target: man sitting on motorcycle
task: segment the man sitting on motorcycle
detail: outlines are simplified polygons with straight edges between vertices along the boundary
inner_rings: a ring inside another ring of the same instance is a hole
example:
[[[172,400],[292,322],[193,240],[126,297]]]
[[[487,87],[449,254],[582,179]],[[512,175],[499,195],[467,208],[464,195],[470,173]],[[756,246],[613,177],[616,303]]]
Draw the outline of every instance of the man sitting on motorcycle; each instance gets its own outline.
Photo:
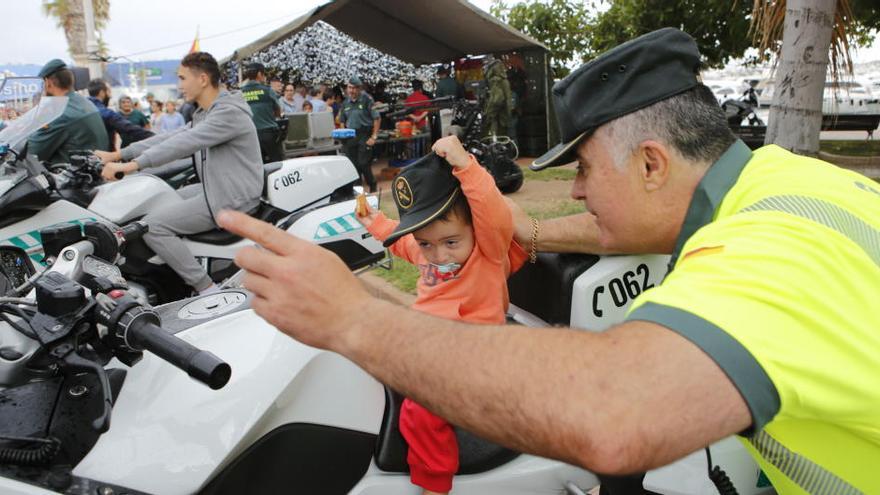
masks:
[[[43,80],[45,96],[68,97],[68,102],[62,115],[34,133],[28,140],[28,153],[37,155],[40,160],[55,163],[68,162],[71,151],[95,148],[104,149],[108,148],[109,139],[98,109],[84,97],[74,91],[74,74],[60,59],[53,59],[44,65],[37,76]]]
[[[94,151],[104,163],[103,177],[111,182],[119,172],[127,174],[144,168],[162,165],[197,153],[196,170],[201,182],[178,190],[181,201],[161,205],[145,217],[150,230],[143,238],[148,246],[188,284],[201,293],[213,291],[216,287],[206,271],[191,253],[179,236],[195,234],[216,228],[213,215],[223,209],[253,211],[259,204],[263,184],[262,165],[259,143],[250,108],[239,93],[231,93],[220,88],[220,69],[214,57],[204,52],[193,52],[184,57],[178,70],[179,88],[186,100],[199,104],[191,125],[135,143],[117,152]]]

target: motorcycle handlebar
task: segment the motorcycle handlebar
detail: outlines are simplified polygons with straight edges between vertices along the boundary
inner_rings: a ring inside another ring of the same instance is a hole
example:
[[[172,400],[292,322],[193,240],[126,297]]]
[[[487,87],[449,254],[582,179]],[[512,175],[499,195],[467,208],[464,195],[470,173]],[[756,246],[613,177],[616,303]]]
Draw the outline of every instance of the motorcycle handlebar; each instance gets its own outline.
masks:
[[[136,221],[121,227],[120,232],[125,242],[128,243],[142,238],[144,234],[148,232],[149,229],[148,224],[142,221]]]
[[[126,333],[126,339],[130,345],[153,353],[173,365],[184,371],[191,377],[207,385],[212,389],[216,390],[222,388],[229,381],[231,374],[231,367],[215,355],[207,351],[201,350],[171,334],[144,318],[138,318],[132,321]]]
[[[102,174],[104,164],[103,163],[99,163],[95,165],[95,169],[98,175]],[[120,171],[119,171],[114,174],[114,178],[117,180],[121,180],[125,177],[125,173]]]

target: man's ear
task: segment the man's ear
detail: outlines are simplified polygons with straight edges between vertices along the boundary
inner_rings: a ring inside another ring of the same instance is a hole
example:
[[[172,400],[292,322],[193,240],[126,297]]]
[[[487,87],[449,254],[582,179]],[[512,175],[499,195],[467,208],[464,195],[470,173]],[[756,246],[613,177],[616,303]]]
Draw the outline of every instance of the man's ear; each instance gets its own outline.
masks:
[[[646,191],[650,192],[658,190],[668,181],[670,173],[670,150],[663,144],[657,141],[651,140],[646,140],[639,144],[638,153],[641,159],[641,168],[640,172]]]

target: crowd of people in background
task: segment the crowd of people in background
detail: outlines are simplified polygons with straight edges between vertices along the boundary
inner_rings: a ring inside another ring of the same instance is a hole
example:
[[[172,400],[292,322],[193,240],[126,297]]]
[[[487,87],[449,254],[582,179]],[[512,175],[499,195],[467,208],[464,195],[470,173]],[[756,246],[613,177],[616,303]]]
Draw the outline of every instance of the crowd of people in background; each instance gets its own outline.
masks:
[[[106,87],[100,101],[106,112],[114,112],[133,126],[157,134],[172,132],[184,126],[190,121],[194,106],[180,99],[159,100],[150,92],[142,99],[123,94],[113,100],[110,96],[110,87],[102,80],[97,80]],[[339,117],[347,96],[346,82],[330,83],[324,82],[312,84],[280,77],[278,71],[267,67],[266,72],[277,74],[266,79],[281,108],[281,117],[297,113],[332,112],[337,126],[342,126]],[[444,67],[438,71],[438,80],[428,83],[436,90],[436,95],[426,91],[424,82],[416,80],[412,82],[412,92],[405,94],[391,94],[386,89],[386,81],[364,82],[363,92],[375,102],[382,104],[392,104],[398,101],[408,106],[416,106],[433,97],[450,96],[461,96],[462,88],[449,75],[449,69]],[[15,120],[21,113],[9,105],[0,108],[0,122]],[[411,117],[416,127],[424,129],[426,112],[414,112]],[[129,137],[130,133],[119,132],[122,141],[116,140],[111,146],[124,146],[133,142]]]
[[[16,109],[9,107],[2,107],[0,110],[0,120],[5,121],[11,121],[17,119],[19,115],[18,111]]]
[[[344,98],[340,86],[331,87],[324,83],[309,87],[304,84],[283,84],[281,80],[274,77],[271,81],[272,90],[281,91],[277,93],[283,114],[287,115],[304,112],[306,113],[332,111],[335,117]]]
[[[290,82],[278,76],[266,78],[280,103],[282,115],[331,111],[337,120],[346,96],[346,82],[309,84],[301,81]],[[363,91],[376,103],[392,104],[398,101],[408,106],[414,106],[429,99],[447,96],[463,97],[463,88],[450,75],[450,70],[442,66],[438,71],[438,80],[428,83],[435,89],[434,93],[427,91],[425,81],[416,80],[412,81],[412,91],[404,94],[392,94],[387,91],[387,82],[379,80],[374,83],[364,82]],[[266,68],[266,72],[272,72],[272,68]],[[424,126],[417,121],[416,125]],[[417,114],[415,118],[422,116]]]

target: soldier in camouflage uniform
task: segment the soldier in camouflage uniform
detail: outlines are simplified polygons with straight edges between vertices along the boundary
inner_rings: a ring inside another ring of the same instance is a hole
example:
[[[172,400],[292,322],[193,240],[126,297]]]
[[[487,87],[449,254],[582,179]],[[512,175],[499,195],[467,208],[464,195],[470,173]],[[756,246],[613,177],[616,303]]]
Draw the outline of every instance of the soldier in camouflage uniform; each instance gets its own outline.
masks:
[[[512,109],[511,88],[508,80],[504,63],[499,60],[492,58],[486,65],[484,71],[488,92],[483,111],[486,124],[485,128],[488,134],[502,136],[507,134],[509,129]]]

